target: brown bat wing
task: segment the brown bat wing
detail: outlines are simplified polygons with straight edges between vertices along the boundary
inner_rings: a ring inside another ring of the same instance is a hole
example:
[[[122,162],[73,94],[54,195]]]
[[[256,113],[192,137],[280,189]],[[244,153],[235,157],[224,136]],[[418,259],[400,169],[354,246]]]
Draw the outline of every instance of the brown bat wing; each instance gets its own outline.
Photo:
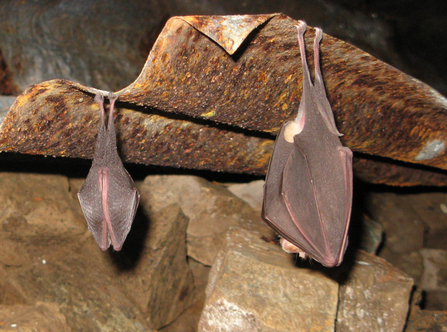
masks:
[[[97,96],[96,101],[100,104],[101,118],[93,163],[86,180],[79,192],[78,197],[85,217],[87,221],[88,228],[102,250],[106,250],[111,244],[116,251],[120,251],[130,229],[138,207],[140,197],[132,179],[124,167],[117,150],[116,143],[116,137],[114,125],[113,110],[115,98],[111,98],[108,126],[105,126],[105,116],[103,100],[101,96]]]
[[[331,108],[326,96],[319,60],[319,43],[322,37],[322,31],[317,28],[314,44],[315,70],[315,86],[312,84],[305,55],[305,45],[303,36],[307,25],[300,20],[297,26],[303,73],[303,93],[296,119],[284,125],[277,137],[266,177],[262,215],[263,219],[284,238],[298,248],[301,257],[303,252],[329,268],[341,264],[347,245],[347,237],[352,201],[352,152],[341,144]]]
[[[284,129],[286,124],[278,135],[266,179],[262,215],[263,219],[284,238],[298,247],[312,258],[328,267],[332,267],[340,264],[347,245],[347,231],[350,216],[352,195],[352,172],[349,166],[352,160],[352,153],[349,149],[342,147],[334,147],[328,151],[312,151],[312,146],[300,141],[300,135],[295,136],[294,144],[287,142],[284,138]]]
[[[120,250],[130,229],[138,207],[140,197],[130,176],[123,166],[119,167],[92,167],[85,182],[78,194],[79,200],[90,231],[102,250],[106,250],[111,244],[117,252]]]
[[[105,221],[110,225],[109,230],[110,237],[113,246],[116,251],[120,250],[129,232],[138,207],[140,196],[138,193],[133,181],[124,167],[111,167],[109,175],[109,183],[108,200],[109,215],[110,219]]]
[[[277,137],[265,181],[264,190],[264,195],[262,211],[262,218],[284,238],[297,245],[303,243],[306,247],[310,247],[307,238],[296,225],[284,201],[283,191],[284,179],[284,175],[283,171],[294,149],[294,144],[287,142],[284,138],[284,131],[288,123],[282,127]],[[306,177],[302,176],[298,178],[298,183],[293,183],[299,190],[301,182],[306,182]]]
[[[103,221],[104,218],[101,200],[99,185],[98,172],[91,169],[81,189],[77,194],[84,215],[86,219],[88,228],[102,250],[106,250],[110,246],[110,242],[107,237],[107,229],[106,225]],[[104,233],[106,237],[102,237]]]
[[[286,206],[291,218],[305,241],[299,238],[292,238],[292,242],[314,259],[328,267],[338,266],[341,262],[347,245],[347,231],[349,224],[352,196],[352,176],[349,172],[349,164],[352,160],[352,152],[348,149],[341,146],[337,147],[309,149],[308,143],[305,147],[300,142],[300,135],[296,135],[295,140],[295,147],[289,157],[283,172],[282,194]]]

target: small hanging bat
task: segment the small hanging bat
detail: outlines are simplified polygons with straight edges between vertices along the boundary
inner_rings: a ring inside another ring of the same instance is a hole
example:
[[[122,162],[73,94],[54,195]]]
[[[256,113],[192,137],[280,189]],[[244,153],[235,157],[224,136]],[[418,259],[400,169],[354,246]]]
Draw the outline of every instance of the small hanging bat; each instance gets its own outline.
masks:
[[[305,54],[304,34],[307,27],[305,22],[299,21],[297,27],[303,74],[303,93],[296,119],[283,125],[277,137],[268,170],[264,187],[264,195],[262,217],[282,237],[280,242],[285,251],[298,253],[303,259],[308,256],[327,267],[338,266],[342,261],[348,243],[347,234],[351,214],[353,178],[352,169],[352,151],[341,144],[332,111],[325,90],[319,60],[319,44],[322,38],[322,30],[317,28],[314,43],[315,80],[312,84]]]
[[[140,196],[131,177],[124,167],[117,150],[113,111],[117,97],[109,93],[110,105],[107,128],[105,124],[105,118],[104,101],[102,95],[96,94],[95,101],[99,103],[100,113],[100,123],[92,165],[85,182],[78,193],[79,200],[90,231],[97,242],[101,250],[106,250],[111,244],[116,251],[120,251],[130,229],[138,207]]]

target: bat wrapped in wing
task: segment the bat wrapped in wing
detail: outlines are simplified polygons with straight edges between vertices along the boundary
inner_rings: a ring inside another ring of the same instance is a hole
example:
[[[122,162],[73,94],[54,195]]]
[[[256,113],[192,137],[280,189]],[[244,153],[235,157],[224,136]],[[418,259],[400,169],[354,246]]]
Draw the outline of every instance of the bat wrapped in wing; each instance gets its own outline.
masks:
[[[285,251],[299,253],[300,257],[309,257],[328,267],[338,266],[342,261],[348,242],[347,235],[351,213],[353,180],[352,169],[352,151],[341,144],[333,113],[326,95],[319,59],[319,44],[322,38],[322,30],[317,28],[314,43],[315,80],[312,84],[305,53],[304,33],[307,27],[303,21],[299,21],[297,28],[303,75],[303,93],[296,119],[283,125],[277,137],[265,181],[262,217],[282,238],[281,243]]]
[[[99,93],[95,98],[99,105],[100,111],[100,123],[92,165],[85,182],[78,193],[79,200],[90,231],[102,250],[106,250],[111,244],[116,251],[120,251],[130,229],[137,210],[140,196],[131,177],[124,167],[117,150],[113,111],[116,98],[113,94],[109,94],[110,106],[107,128],[105,122],[104,99]]]

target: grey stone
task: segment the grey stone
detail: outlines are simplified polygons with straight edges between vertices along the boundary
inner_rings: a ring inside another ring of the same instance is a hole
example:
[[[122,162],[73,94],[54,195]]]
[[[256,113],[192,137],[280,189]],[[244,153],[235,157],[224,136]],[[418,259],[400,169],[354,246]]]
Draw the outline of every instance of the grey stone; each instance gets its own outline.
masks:
[[[313,270],[298,268],[293,264],[292,256],[285,253],[277,246],[262,240],[253,233],[233,227],[228,233],[225,245],[216,258],[211,270],[207,290],[207,297],[199,324],[199,331],[205,332],[220,331],[313,331],[333,331],[337,305],[338,284],[320,272]]]
[[[155,211],[174,203],[178,203],[190,220],[187,232],[188,257],[189,256],[206,265],[211,265],[224,242],[225,235],[230,227],[241,227],[261,236],[275,237],[274,232],[261,220],[259,212],[255,211],[244,201],[236,197],[224,187],[195,176],[179,176],[148,176],[145,180],[140,192],[145,194],[150,205],[149,210]]]
[[[423,258],[424,271],[421,280],[421,286],[424,290],[431,291],[447,291],[447,251],[439,249],[421,249],[420,252]]]
[[[71,332],[72,330],[67,324],[65,316],[60,311],[58,303],[38,302],[34,305],[12,305],[10,306],[0,305],[0,320],[1,324],[0,329],[7,332],[26,331],[36,331],[59,332]]]
[[[265,181],[263,180],[254,181],[247,183],[243,183],[233,184],[228,186],[228,190],[241,199],[245,201],[255,210],[260,212],[262,208],[263,198],[263,188]]]
[[[340,288],[338,312],[336,330],[341,332],[356,331],[368,332],[366,331],[383,332],[403,331],[410,304],[410,296],[413,285],[413,280],[405,274],[391,265],[383,259],[365,252],[358,251],[356,256],[355,263],[349,271],[343,283]]]
[[[172,204],[155,213],[151,213],[149,220],[150,225],[140,255],[138,262],[134,267],[120,273],[117,279],[126,288],[128,296],[136,303],[141,312],[145,314],[153,325],[157,329],[169,324],[193,303],[194,295],[194,284],[193,275],[186,261],[186,230],[188,223],[188,219],[177,204]],[[147,204],[146,198],[142,192],[143,207]]]

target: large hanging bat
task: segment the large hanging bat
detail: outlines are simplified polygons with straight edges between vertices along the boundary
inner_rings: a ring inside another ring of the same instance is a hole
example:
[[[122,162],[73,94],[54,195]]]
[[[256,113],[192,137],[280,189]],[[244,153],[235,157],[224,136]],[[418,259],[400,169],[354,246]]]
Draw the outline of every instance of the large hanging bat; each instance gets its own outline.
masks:
[[[317,28],[314,43],[315,81],[312,85],[305,54],[304,34],[308,25],[300,20],[297,27],[303,74],[303,93],[296,119],[283,125],[276,140],[265,183],[262,217],[270,226],[280,234],[283,249],[288,252],[296,252],[303,258],[309,256],[327,267],[338,266],[342,261],[348,243],[347,234],[350,219],[352,200],[352,151],[341,144],[331,108],[327,98],[320,67],[319,56],[319,44],[322,38],[322,30]]]
[[[140,197],[132,179],[124,167],[117,150],[113,111],[117,97],[109,93],[110,107],[107,129],[105,123],[104,101],[102,95],[97,94],[95,98],[99,105],[100,111],[100,123],[95,152],[91,168],[84,184],[78,193],[79,200],[90,231],[93,235],[101,250],[106,250],[111,244],[116,251],[120,251],[131,227],[139,202]]]

